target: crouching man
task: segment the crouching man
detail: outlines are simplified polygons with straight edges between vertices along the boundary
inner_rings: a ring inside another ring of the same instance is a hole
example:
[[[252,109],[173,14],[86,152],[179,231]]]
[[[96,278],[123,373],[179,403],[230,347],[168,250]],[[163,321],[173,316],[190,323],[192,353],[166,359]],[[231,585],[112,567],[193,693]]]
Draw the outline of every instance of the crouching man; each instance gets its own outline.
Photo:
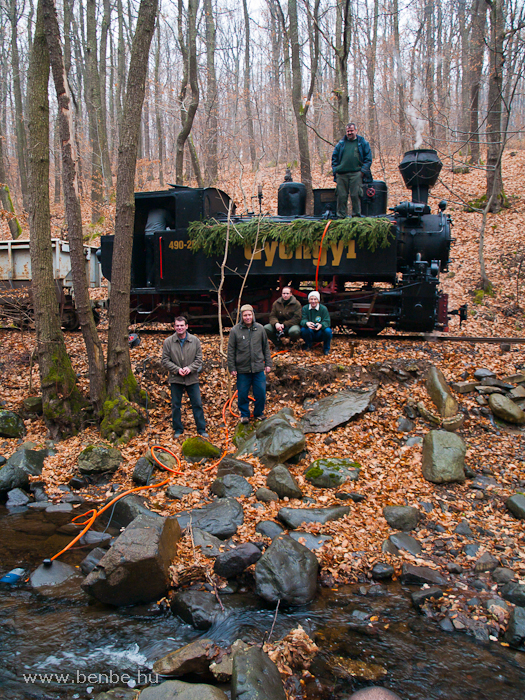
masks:
[[[320,304],[320,294],[316,291],[311,291],[308,296],[308,304],[302,308],[301,330],[301,334],[305,343],[305,350],[311,350],[313,342],[323,342],[323,350],[325,355],[329,355],[331,345],[332,333],[330,316],[326,306]]]
[[[269,318],[269,324],[265,325],[264,328],[269,338],[278,350],[281,346],[281,342],[284,337],[289,337],[292,343],[300,338],[301,334],[300,324],[302,315],[302,308],[300,303],[292,293],[290,287],[284,287],[280,298],[275,301],[272,307]]]
[[[238,405],[241,416],[241,423],[248,423],[250,419],[250,411],[248,393],[252,386],[255,403],[253,416],[254,420],[264,420],[264,412],[266,397],[266,374],[270,372],[272,364],[268,340],[263,326],[255,321],[253,307],[247,304],[241,307],[241,321],[230,330],[228,346],[228,369],[237,382],[238,400]]]
[[[181,406],[183,394],[185,389],[189,397],[198,433],[204,437],[208,437],[200,393],[199,380],[199,373],[202,368],[202,350],[200,340],[188,332],[188,324],[184,317],[180,316],[175,319],[174,324],[175,333],[164,341],[162,355],[161,364],[169,370],[169,380],[171,392],[172,414],[172,423],[175,439],[183,434],[184,429],[181,418]]]

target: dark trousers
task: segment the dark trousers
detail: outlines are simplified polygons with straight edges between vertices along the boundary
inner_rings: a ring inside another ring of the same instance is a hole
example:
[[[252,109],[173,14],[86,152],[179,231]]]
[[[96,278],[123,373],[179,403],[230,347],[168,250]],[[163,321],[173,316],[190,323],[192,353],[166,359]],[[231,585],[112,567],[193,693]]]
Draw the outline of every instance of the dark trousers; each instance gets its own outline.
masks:
[[[352,206],[352,214],[361,214],[361,198],[363,195],[362,172],[358,171],[351,173],[336,174],[336,184],[337,214],[338,218],[343,218],[347,216],[347,208],[348,196],[350,195]]]
[[[205,432],[206,426],[202,404],[199,383],[187,385],[175,383],[170,383],[171,392],[172,412],[172,424],[173,430],[182,432],[184,430],[181,418],[181,406],[183,394],[185,389],[189,397],[198,433]]]
[[[250,411],[248,394],[250,387],[253,387],[253,394],[255,399],[254,414],[254,418],[258,418],[264,414],[266,395],[266,375],[264,371],[253,373],[237,373],[238,407],[242,417],[250,417]]]
[[[315,331],[307,327],[301,327],[301,333],[307,348],[311,348],[313,342],[323,342],[323,348],[326,352],[330,350],[332,335],[332,328],[325,328]]]

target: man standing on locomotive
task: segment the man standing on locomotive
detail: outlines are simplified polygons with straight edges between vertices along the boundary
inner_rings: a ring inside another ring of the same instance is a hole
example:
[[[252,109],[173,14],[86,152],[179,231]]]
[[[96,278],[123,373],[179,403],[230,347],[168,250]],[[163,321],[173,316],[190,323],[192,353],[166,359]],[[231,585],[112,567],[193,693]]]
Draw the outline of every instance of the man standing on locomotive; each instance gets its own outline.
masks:
[[[268,340],[264,327],[255,321],[253,307],[248,304],[241,306],[241,321],[232,328],[229,335],[228,350],[228,368],[232,376],[236,378],[238,395],[238,405],[241,416],[241,423],[248,423],[250,419],[250,412],[248,392],[252,386],[255,402],[253,420],[264,420],[264,412],[266,397],[266,374],[270,372],[272,364]]]
[[[181,418],[181,406],[183,394],[185,389],[189,397],[198,433],[204,437],[208,437],[200,393],[199,380],[199,373],[202,368],[202,349],[200,341],[197,337],[189,333],[187,321],[182,315],[175,319],[174,324],[175,333],[164,341],[162,355],[161,364],[169,370],[169,379],[171,392],[172,414],[172,423],[175,439],[183,435],[184,429]]]
[[[308,304],[302,308],[301,330],[301,334],[305,343],[305,349],[308,351],[312,349],[313,342],[323,342],[323,347],[324,355],[328,355],[330,351],[332,335],[332,330],[330,326],[331,320],[327,307],[320,304],[320,294],[316,291],[311,291],[308,296]]]
[[[352,122],[346,125],[346,136],[336,144],[332,157],[332,169],[336,186],[337,210],[337,218],[345,218],[347,214],[348,195],[350,194],[352,206],[352,216],[361,216],[361,198],[363,194],[363,183],[372,181],[371,171],[372,155],[370,145],[362,136],[358,135],[356,124]]]
[[[287,337],[293,342],[299,339],[301,335],[300,324],[302,313],[302,308],[300,303],[293,294],[290,287],[284,287],[280,298],[275,301],[272,307],[269,318],[269,324],[265,325],[264,328],[269,338],[273,343],[276,348],[280,348],[282,338]]]

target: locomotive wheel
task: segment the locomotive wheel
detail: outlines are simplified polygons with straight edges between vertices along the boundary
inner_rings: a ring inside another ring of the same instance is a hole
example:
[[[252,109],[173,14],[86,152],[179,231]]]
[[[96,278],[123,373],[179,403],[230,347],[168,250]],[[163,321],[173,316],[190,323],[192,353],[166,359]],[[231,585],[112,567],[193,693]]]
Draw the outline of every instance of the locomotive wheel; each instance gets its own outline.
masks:
[[[80,325],[79,319],[77,314],[75,310],[70,309],[64,311],[62,315],[61,322],[62,328],[67,331],[74,331],[78,329]]]

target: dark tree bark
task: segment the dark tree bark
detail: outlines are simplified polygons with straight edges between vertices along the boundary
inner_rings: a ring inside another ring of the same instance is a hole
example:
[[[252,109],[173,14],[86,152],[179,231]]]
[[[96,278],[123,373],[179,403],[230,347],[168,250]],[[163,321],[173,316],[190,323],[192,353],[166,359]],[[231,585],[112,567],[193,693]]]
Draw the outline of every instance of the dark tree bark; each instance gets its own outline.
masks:
[[[78,175],[77,166],[78,154],[74,145],[71,104],[60,40],[60,34],[54,0],[41,0],[43,9],[43,18],[47,43],[58,103],[60,134],[62,153],[62,169],[64,198],[67,221],[73,283],[75,292],[75,302],[87,351],[90,383],[90,399],[96,411],[100,413],[105,397],[105,369],[103,352],[94,321],[85,271],[82,222],[78,185]]]
[[[100,87],[100,99],[101,107],[100,116],[105,145],[102,149],[103,167],[106,189],[110,190],[113,184],[112,179],[109,132],[107,126],[107,113],[108,113],[106,96],[107,82],[107,50],[108,39],[111,17],[111,11],[110,0],[104,0],[103,6],[104,10],[101,28],[99,69]]]
[[[21,189],[24,207],[27,211],[29,202],[28,198],[27,165],[26,163],[27,151],[27,140],[24,119],[24,115],[20,74],[20,63],[18,45],[18,37],[17,26],[20,19],[16,0],[10,0],[9,9],[9,17],[11,24],[11,57],[13,89],[15,104],[15,111],[16,147]]]
[[[39,1],[37,12],[37,19],[30,60],[28,80],[28,101],[30,221],[32,279],[33,301],[43,405],[44,420],[53,439],[64,437],[76,433],[81,425],[81,412],[84,402],[76,384],[76,377],[66,350],[60,323],[59,309],[54,279],[51,240],[49,194],[49,108],[48,99],[49,59],[43,24],[42,0]]]
[[[7,181],[7,175],[4,162],[3,145],[4,139],[0,125],[0,200],[3,209],[13,215],[9,220],[8,224],[12,238],[15,239],[19,238],[22,234],[22,228],[15,214],[15,211]]]
[[[343,0],[337,3],[336,12],[335,64],[335,78],[333,92],[335,103],[333,126],[333,139],[335,143],[345,134],[345,127],[349,120],[348,68],[348,59],[351,43],[352,17],[350,0]]]
[[[53,150],[53,157],[55,169],[54,186],[54,203],[57,204],[61,202],[61,153],[59,129],[59,121],[58,118],[54,123],[54,127],[53,131],[54,135]]]
[[[120,134],[118,160],[115,232],[112,269],[112,281],[110,297],[108,345],[108,394],[110,400],[106,402],[103,432],[109,436],[116,432],[112,423],[112,412],[117,402],[121,407],[123,402],[140,400],[140,391],[132,372],[128,342],[130,280],[134,217],[134,184],[138,143],[150,46],[155,27],[158,4],[157,0],[141,0],[135,34],[132,45],[127,87]],[[141,427],[145,419],[136,412],[134,424],[127,429],[122,439],[128,438]]]
[[[158,169],[160,186],[164,186],[164,138],[160,108],[161,91],[160,86],[160,46],[161,42],[160,23],[157,19],[157,41],[155,55],[155,114],[158,148],[158,158],[159,164]]]
[[[480,161],[480,143],[479,126],[480,94],[485,48],[485,37],[487,6],[485,0],[473,0],[471,10],[471,25],[469,43],[469,75],[470,91],[469,114],[470,148],[470,162],[477,165]]]
[[[496,212],[502,208],[505,197],[503,187],[501,165],[503,145],[502,126],[503,88],[503,79],[505,26],[503,0],[486,0],[489,6],[490,28],[489,59],[490,63],[487,121],[487,177],[486,196],[488,201],[492,197],[492,202],[489,211]]]
[[[207,79],[206,102],[205,108],[206,114],[206,184],[211,185],[216,184],[218,176],[218,97],[215,65],[216,33],[215,23],[213,15],[212,0],[204,0],[204,9],[206,21],[206,69]]]
[[[183,0],[179,0],[178,26],[179,40],[184,66],[179,99],[181,122],[181,128],[176,139],[176,153],[175,164],[177,185],[182,185],[184,180],[183,172],[184,154],[184,147],[190,133],[199,103],[199,94],[196,39],[196,16],[200,0],[188,0],[187,19],[187,39],[184,35],[183,20],[184,9]],[[190,87],[191,95],[189,102],[186,106],[186,98],[188,83]]]
[[[246,115],[246,119],[248,134],[248,140],[250,157],[253,169],[256,163],[256,152],[251,104],[250,83],[250,73],[251,69],[250,56],[250,19],[247,6],[247,0],[242,0],[243,4],[244,19],[245,25],[245,41],[244,64],[244,99]]]

